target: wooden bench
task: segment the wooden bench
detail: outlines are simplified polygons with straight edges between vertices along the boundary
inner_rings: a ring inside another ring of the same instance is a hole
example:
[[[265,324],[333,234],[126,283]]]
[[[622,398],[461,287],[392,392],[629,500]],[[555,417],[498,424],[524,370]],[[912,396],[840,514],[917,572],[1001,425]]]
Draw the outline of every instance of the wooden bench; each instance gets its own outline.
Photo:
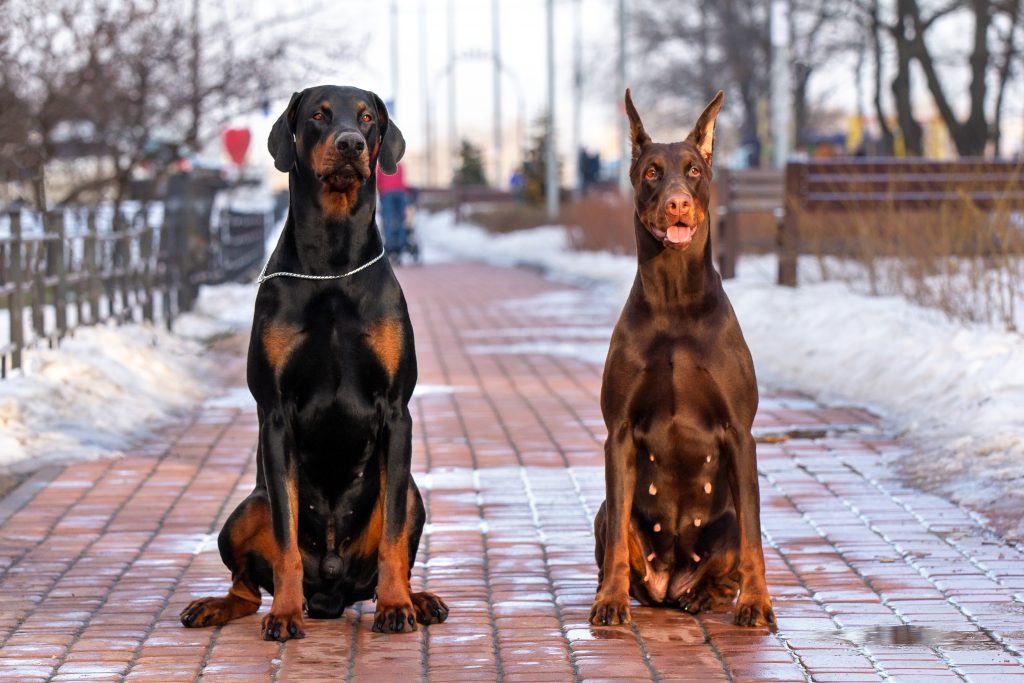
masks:
[[[736,170],[722,169],[715,172],[715,186],[718,232],[717,243],[719,272],[723,278],[734,278],[741,251],[753,250],[770,252],[774,249],[778,222],[782,219],[784,203],[784,173],[779,169],[752,169]]]
[[[827,241],[830,252],[847,247],[858,239],[857,233],[850,231],[851,225],[876,227],[876,234],[911,229],[922,221],[935,221],[944,212],[1014,210],[1024,209],[1024,166],[1021,162],[975,159],[948,161],[867,158],[863,159],[827,159],[788,163],[785,173],[785,211],[778,238],[778,284],[789,286],[797,285],[797,258],[807,251],[808,233],[813,232],[819,240],[819,249]]]

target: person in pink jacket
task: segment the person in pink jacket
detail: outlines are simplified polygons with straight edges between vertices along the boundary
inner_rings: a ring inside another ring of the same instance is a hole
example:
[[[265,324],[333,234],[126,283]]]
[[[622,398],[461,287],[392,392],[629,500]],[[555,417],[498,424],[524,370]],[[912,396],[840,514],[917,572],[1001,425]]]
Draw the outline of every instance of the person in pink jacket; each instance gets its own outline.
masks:
[[[404,180],[404,170],[402,164],[398,164],[396,174],[388,175],[381,173],[377,173],[377,185],[381,200],[382,219],[386,249],[389,255],[399,256],[405,247],[407,236],[405,218],[409,189]]]

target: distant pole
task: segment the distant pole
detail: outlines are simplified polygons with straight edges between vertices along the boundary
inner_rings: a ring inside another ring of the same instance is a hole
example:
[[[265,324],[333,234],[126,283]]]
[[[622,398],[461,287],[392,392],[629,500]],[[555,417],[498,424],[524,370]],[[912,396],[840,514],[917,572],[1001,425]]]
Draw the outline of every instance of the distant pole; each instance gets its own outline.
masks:
[[[390,115],[395,117],[397,110],[397,97],[399,89],[399,60],[398,37],[398,13],[397,0],[391,0],[390,7],[390,65],[392,93]]]
[[[627,122],[622,103],[625,90],[628,86],[627,75],[627,21],[625,5],[625,0],[618,0],[619,47],[618,56],[618,68],[619,86],[617,95],[619,104],[617,108],[619,115],[619,135],[621,150],[621,166],[619,174],[619,185],[621,193],[626,194],[631,192],[632,188],[628,173],[632,155],[632,151]]]
[[[423,106],[425,153],[425,177],[427,186],[435,186],[434,154],[433,125],[431,113],[431,104],[429,88],[428,54],[427,45],[427,19],[426,0],[420,0],[418,9],[419,21],[419,37],[421,96]]]
[[[559,199],[556,144],[555,75],[554,0],[547,0],[546,4],[547,16],[547,59],[548,81],[548,112],[545,166],[546,207],[548,218],[553,219],[557,216]]]
[[[458,133],[456,123],[456,84],[455,63],[456,59],[455,44],[455,0],[448,0],[447,9],[448,57],[447,69],[448,81],[448,134],[450,173],[454,173],[456,166],[456,158],[458,146]]]
[[[502,100],[501,93],[500,23],[500,0],[492,0],[492,41],[493,75],[493,143],[494,178],[494,187],[500,189],[503,185],[503,174],[502,170],[503,154],[502,118],[501,113]]]
[[[582,31],[581,0],[574,0],[573,7],[574,38],[573,47],[573,78],[574,82],[572,144],[572,151],[575,174],[574,198],[578,201],[583,193],[583,174],[580,166],[581,154],[582,103],[583,91],[582,60]]]
[[[784,168],[790,153],[791,143],[790,137],[791,121],[791,90],[789,69],[790,59],[789,49],[790,35],[788,0],[771,0],[770,33],[772,52],[770,101],[771,106],[772,156],[773,167]]]

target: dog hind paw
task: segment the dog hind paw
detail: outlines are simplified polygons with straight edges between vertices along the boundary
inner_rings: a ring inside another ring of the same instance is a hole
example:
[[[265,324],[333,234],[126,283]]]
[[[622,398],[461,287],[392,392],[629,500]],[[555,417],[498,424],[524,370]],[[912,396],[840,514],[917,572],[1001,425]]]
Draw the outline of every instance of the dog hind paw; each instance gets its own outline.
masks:
[[[181,611],[179,617],[181,622],[185,627],[194,628],[206,627],[219,625],[240,617],[255,613],[258,609],[258,605],[241,600],[230,595],[226,597],[205,597],[193,601]]]
[[[426,592],[414,593],[411,597],[416,615],[416,619],[420,624],[427,625],[438,623],[442,623],[447,619],[449,612],[448,606],[436,595]]]

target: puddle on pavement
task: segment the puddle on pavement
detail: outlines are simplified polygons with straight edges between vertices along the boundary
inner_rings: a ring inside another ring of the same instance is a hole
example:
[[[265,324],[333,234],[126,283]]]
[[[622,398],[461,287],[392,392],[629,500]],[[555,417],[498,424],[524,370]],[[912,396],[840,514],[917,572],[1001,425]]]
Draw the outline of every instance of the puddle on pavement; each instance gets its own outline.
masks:
[[[604,640],[623,640],[634,641],[636,637],[632,629],[627,626],[589,626],[587,627],[570,628],[566,630],[566,637],[570,642]],[[643,641],[656,642],[674,642],[690,644],[697,644],[705,642],[703,634],[697,634],[684,630],[673,628],[651,629],[641,628]]]
[[[969,648],[973,650],[984,649],[999,650],[1000,646],[980,631],[950,631],[929,627],[910,625],[844,629],[835,633],[836,637],[861,646],[885,646],[889,647],[912,646],[947,648]]]
[[[566,638],[571,642],[601,640],[635,640],[635,636],[631,629],[628,627],[595,627],[571,628],[566,630]]]

